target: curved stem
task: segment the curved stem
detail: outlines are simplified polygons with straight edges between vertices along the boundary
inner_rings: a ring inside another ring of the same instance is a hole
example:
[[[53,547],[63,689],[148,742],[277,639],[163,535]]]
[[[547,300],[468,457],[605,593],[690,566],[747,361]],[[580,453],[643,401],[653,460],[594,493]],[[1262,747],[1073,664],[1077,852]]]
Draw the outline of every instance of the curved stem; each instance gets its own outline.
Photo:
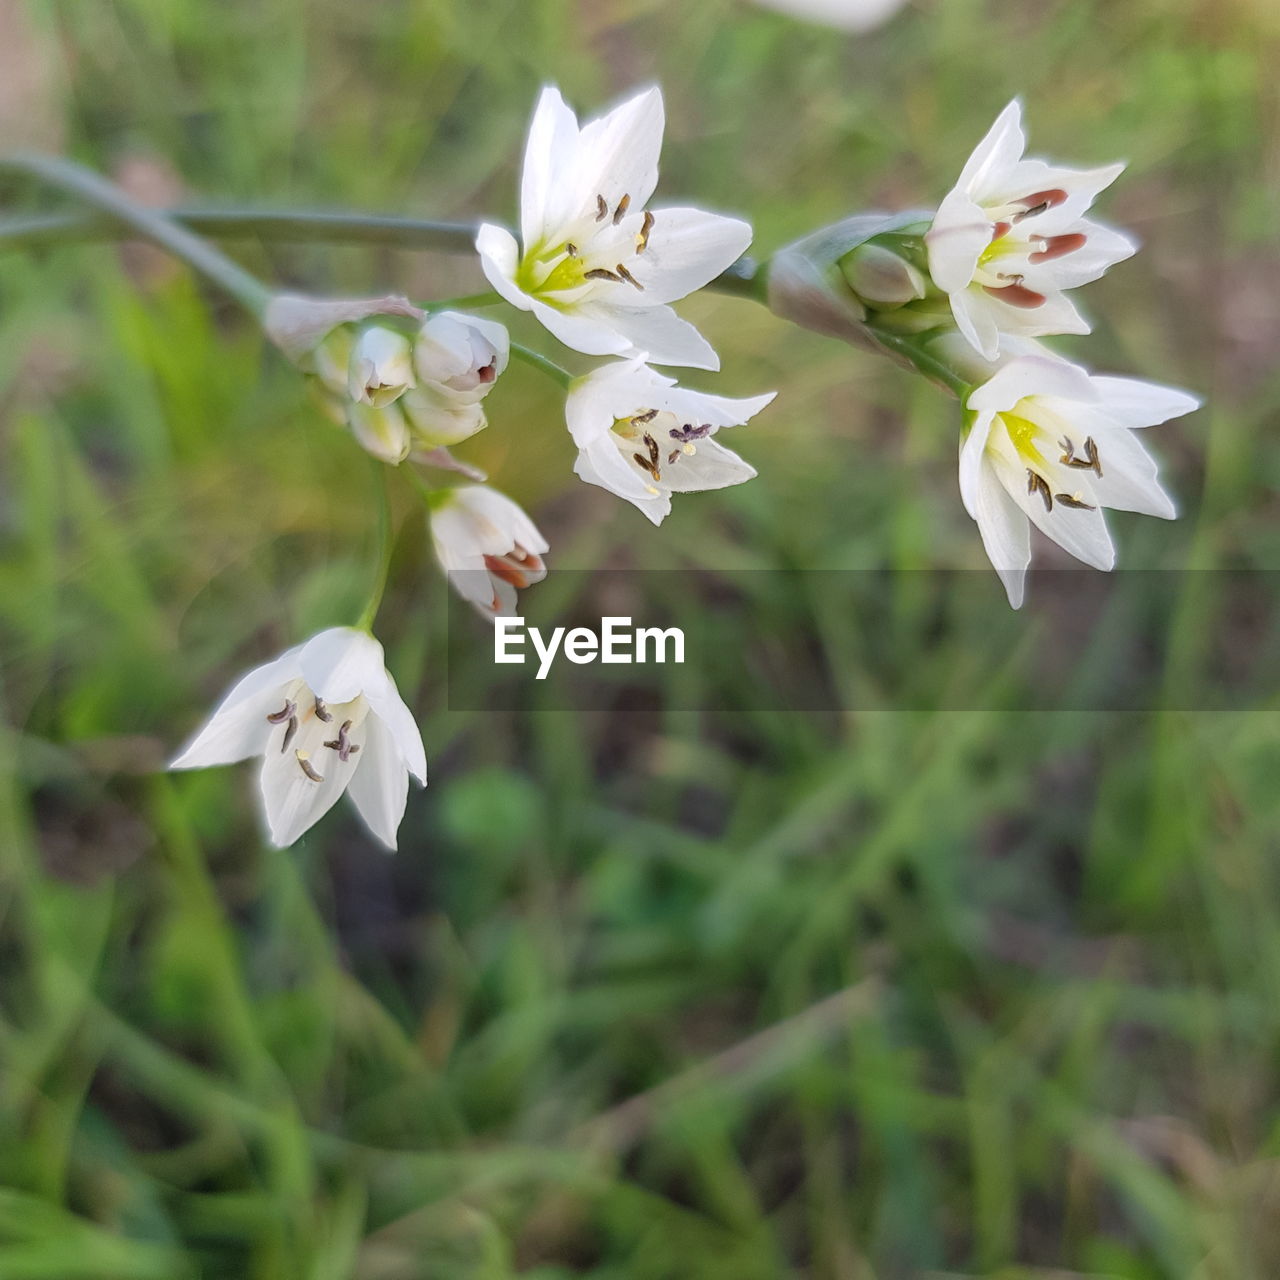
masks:
[[[525,363],[541,371],[554,380],[563,388],[568,390],[574,379],[570,372],[540,353],[513,341],[510,345],[511,354]]]
[[[920,372],[953,393],[963,402],[972,389],[972,384],[942,362],[925,351],[919,342],[909,337],[888,332],[873,325],[868,325],[867,329],[879,343],[892,353],[907,361]]]
[[[442,299],[434,299],[421,303],[423,309],[433,313],[443,310],[469,310],[499,304],[504,300],[495,290],[486,290],[481,292]]]
[[[169,251],[216,283],[256,316],[261,316],[270,298],[270,291],[254,276],[190,230],[170,219],[166,213],[141,206],[115,185],[93,171],[61,157],[32,153],[16,153],[0,156],[0,172],[12,172],[36,178],[93,206],[112,223],[126,226]]]
[[[386,468],[384,463],[371,459],[378,504],[378,558],[375,570],[375,579],[367,604],[355,626],[359,630],[370,631],[381,604],[388,579],[394,546]]]
[[[223,239],[254,239],[264,241],[370,244],[421,250],[474,253],[478,224],[336,211],[283,211],[247,208],[211,209],[196,207],[175,207],[161,212],[165,218],[200,234]],[[36,248],[58,243],[112,238],[118,222],[109,216],[77,213],[0,219],[0,250]],[[763,301],[764,271],[753,259],[743,257],[708,286],[716,291]],[[470,298],[450,300],[450,305],[486,305]],[[50,157],[25,157],[44,161]],[[0,158],[0,167],[10,162]]]

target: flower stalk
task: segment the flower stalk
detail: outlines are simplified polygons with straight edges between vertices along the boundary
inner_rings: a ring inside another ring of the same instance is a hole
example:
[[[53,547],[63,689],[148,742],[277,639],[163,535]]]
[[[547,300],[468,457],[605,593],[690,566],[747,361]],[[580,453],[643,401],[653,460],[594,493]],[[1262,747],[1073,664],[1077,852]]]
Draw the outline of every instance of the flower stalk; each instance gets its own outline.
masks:
[[[141,206],[117,186],[95,172],[65,158],[39,153],[13,153],[0,156],[0,173],[9,172],[35,178],[94,207],[107,222],[130,229],[168,251],[223,289],[256,317],[261,318],[272,294],[258,279],[191,230],[170,218],[165,212]],[[93,226],[92,219],[82,220],[81,225]]]

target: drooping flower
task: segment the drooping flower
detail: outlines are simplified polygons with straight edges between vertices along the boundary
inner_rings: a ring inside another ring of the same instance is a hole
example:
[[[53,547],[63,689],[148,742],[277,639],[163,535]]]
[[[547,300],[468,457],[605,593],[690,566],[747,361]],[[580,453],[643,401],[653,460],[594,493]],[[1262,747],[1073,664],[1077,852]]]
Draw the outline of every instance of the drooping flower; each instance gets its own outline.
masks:
[[[1013,608],[1022,605],[1025,573],[1031,558],[1030,527],[1032,523],[1076,558],[1098,569],[1111,570],[1116,552],[1101,511],[1106,507],[1174,519],[1175,505],[1159,484],[1156,463],[1133,432],[1186,414],[1197,408],[1200,401],[1180,390],[1140,380],[1094,375],[1041,349],[1034,354],[1020,354],[1009,360],[968,396],[965,407],[969,430],[960,448],[959,485],[965,508],[977,523],[987,554],[1002,579]]]
[[[542,580],[547,573],[542,557],[549,545],[527,514],[513,500],[485,485],[461,486],[441,493],[431,512],[430,525],[436,556],[454,588],[487,617],[516,613],[516,591]]]
[[[744,482],[756,475],[754,468],[713,438],[719,428],[743,424],[773,401],[776,392],[737,400],[684,389],[638,359],[608,363],[573,383],[566,401],[566,422],[579,452],[574,471],[584,480],[607,489],[633,503],[656,526],[670,513],[672,493],[719,489]]]
[[[645,209],[657,182],[665,113],[660,90],[652,87],[582,127],[555,87],[546,87],[537,104],[526,143],[521,190],[521,244],[505,229],[486,223],[475,242],[487,280],[509,303],[531,312],[565,345],[590,355],[634,355],[643,349],[654,363],[718,369],[718,357],[703,337],[667,305],[701,288],[735,261],[751,242],[751,229],[746,222],[689,208]]]
[[[401,402],[415,442],[424,447],[455,444],[475,434],[488,425],[482,403],[509,362],[510,341],[506,327],[496,322],[453,312],[441,312],[430,316],[420,329],[413,343],[413,363],[418,385],[404,395]]]
[[[369,829],[378,840],[393,850],[406,803],[409,774],[426,783],[426,760],[420,732],[385,666],[382,646],[366,632],[340,626],[325,631],[242,677],[170,768],[185,769],[229,764],[262,754],[260,790],[269,836],[277,848],[292,844],[348,792]]]
[[[1097,196],[1124,170],[1121,163],[1090,170],[1074,170],[1023,157],[1025,142],[1019,101],[1008,105],[965,165],[956,186],[943,201],[926,236],[930,272],[936,285],[949,295],[956,324],[975,349],[988,359],[997,357],[1003,333],[1028,337],[1089,332],[1089,325],[1064,292],[1100,277],[1109,267],[1135,253],[1137,245],[1124,234],[1083,217]]]

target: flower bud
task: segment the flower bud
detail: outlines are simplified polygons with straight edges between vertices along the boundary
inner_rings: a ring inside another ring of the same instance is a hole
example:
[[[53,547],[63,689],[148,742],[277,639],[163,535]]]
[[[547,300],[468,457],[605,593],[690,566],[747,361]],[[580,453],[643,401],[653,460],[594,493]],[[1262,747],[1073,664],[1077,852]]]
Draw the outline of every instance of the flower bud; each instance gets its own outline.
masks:
[[[509,335],[502,324],[457,313],[444,312],[430,317],[423,325],[414,344],[414,364],[419,384],[401,400],[417,441],[427,446],[454,445],[483,429],[488,423],[481,403],[509,363]]]
[[[845,272],[845,262],[874,238],[896,233],[923,234],[929,223],[929,213],[910,212],[896,215],[860,214],[814,232],[775,254],[768,270],[768,302],[774,313],[801,326],[860,345],[876,348],[874,336],[868,329],[868,305],[900,307],[921,295],[914,292],[916,281],[900,267],[888,267],[879,253],[853,260],[849,269],[862,278],[870,291],[864,296],[852,285]],[[890,249],[888,253],[910,268],[903,258]],[[910,288],[912,297],[901,297]],[[890,296],[889,303],[876,299]]]
[[[381,407],[391,404],[415,384],[411,342],[402,333],[376,324],[364,330],[356,341],[350,357],[347,388],[351,399],[357,403]]]
[[[374,457],[391,465],[398,465],[409,455],[411,442],[406,416],[397,403],[382,405],[353,403],[348,406],[346,418],[352,433],[363,448]]]
[[[452,403],[477,402],[484,397],[507,365],[509,357],[509,335],[501,324],[451,312],[442,312],[428,318],[419,331],[414,347],[414,363],[418,377],[424,383],[435,384],[441,391],[451,393]]]
[[[925,276],[905,258],[883,243],[869,240],[840,259],[840,273],[862,303],[872,309],[896,309],[925,296],[928,288]]]

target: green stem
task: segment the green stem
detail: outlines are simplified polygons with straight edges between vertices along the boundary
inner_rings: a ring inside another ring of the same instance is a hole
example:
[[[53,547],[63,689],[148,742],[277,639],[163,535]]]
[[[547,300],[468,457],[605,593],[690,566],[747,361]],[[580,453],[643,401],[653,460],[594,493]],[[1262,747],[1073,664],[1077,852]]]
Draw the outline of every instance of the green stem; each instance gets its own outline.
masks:
[[[378,514],[378,558],[375,570],[375,580],[366,606],[355,625],[356,629],[370,632],[383,598],[388,580],[394,545],[386,468],[385,464],[371,459],[377,496]]]
[[[431,300],[421,303],[423,309],[432,312],[438,312],[444,310],[469,310],[494,305],[504,301],[494,289],[480,292],[443,299]]]
[[[164,248],[216,283],[256,316],[261,316],[271,296],[270,291],[251,274],[187,228],[170,219],[166,213],[140,206],[114,184],[92,171],[65,158],[35,153],[15,153],[0,156],[0,173],[9,172],[34,177],[93,206],[112,223],[124,225]]]
[[[909,363],[920,372],[953,393],[963,402],[972,389],[972,385],[944,363],[926,352],[918,339],[888,332],[870,324],[866,327],[879,344],[895,355]]]
[[[212,209],[177,207],[157,212],[161,217],[201,234],[222,239],[253,239],[262,241],[348,243],[383,245],[410,249],[473,253],[479,224],[331,211],[285,211],[245,208]],[[74,241],[112,238],[119,218],[92,213],[0,219],[0,249],[27,249]],[[765,271],[751,258],[741,258],[707,286],[720,292],[764,301]],[[476,300],[484,295],[451,300],[447,305],[487,305]],[[19,159],[45,161],[53,158],[36,156]]]
[[[429,512],[433,510],[440,504],[441,500],[448,492],[447,488],[435,488],[428,484],[419,473],[410,467],[402,468],[402,474],[406,475]]]
[[[510,345],[511,354],[525,363],[540,370],[566,390],[572,385],[574,378],[570,372],[540,353],[513,341]]]

